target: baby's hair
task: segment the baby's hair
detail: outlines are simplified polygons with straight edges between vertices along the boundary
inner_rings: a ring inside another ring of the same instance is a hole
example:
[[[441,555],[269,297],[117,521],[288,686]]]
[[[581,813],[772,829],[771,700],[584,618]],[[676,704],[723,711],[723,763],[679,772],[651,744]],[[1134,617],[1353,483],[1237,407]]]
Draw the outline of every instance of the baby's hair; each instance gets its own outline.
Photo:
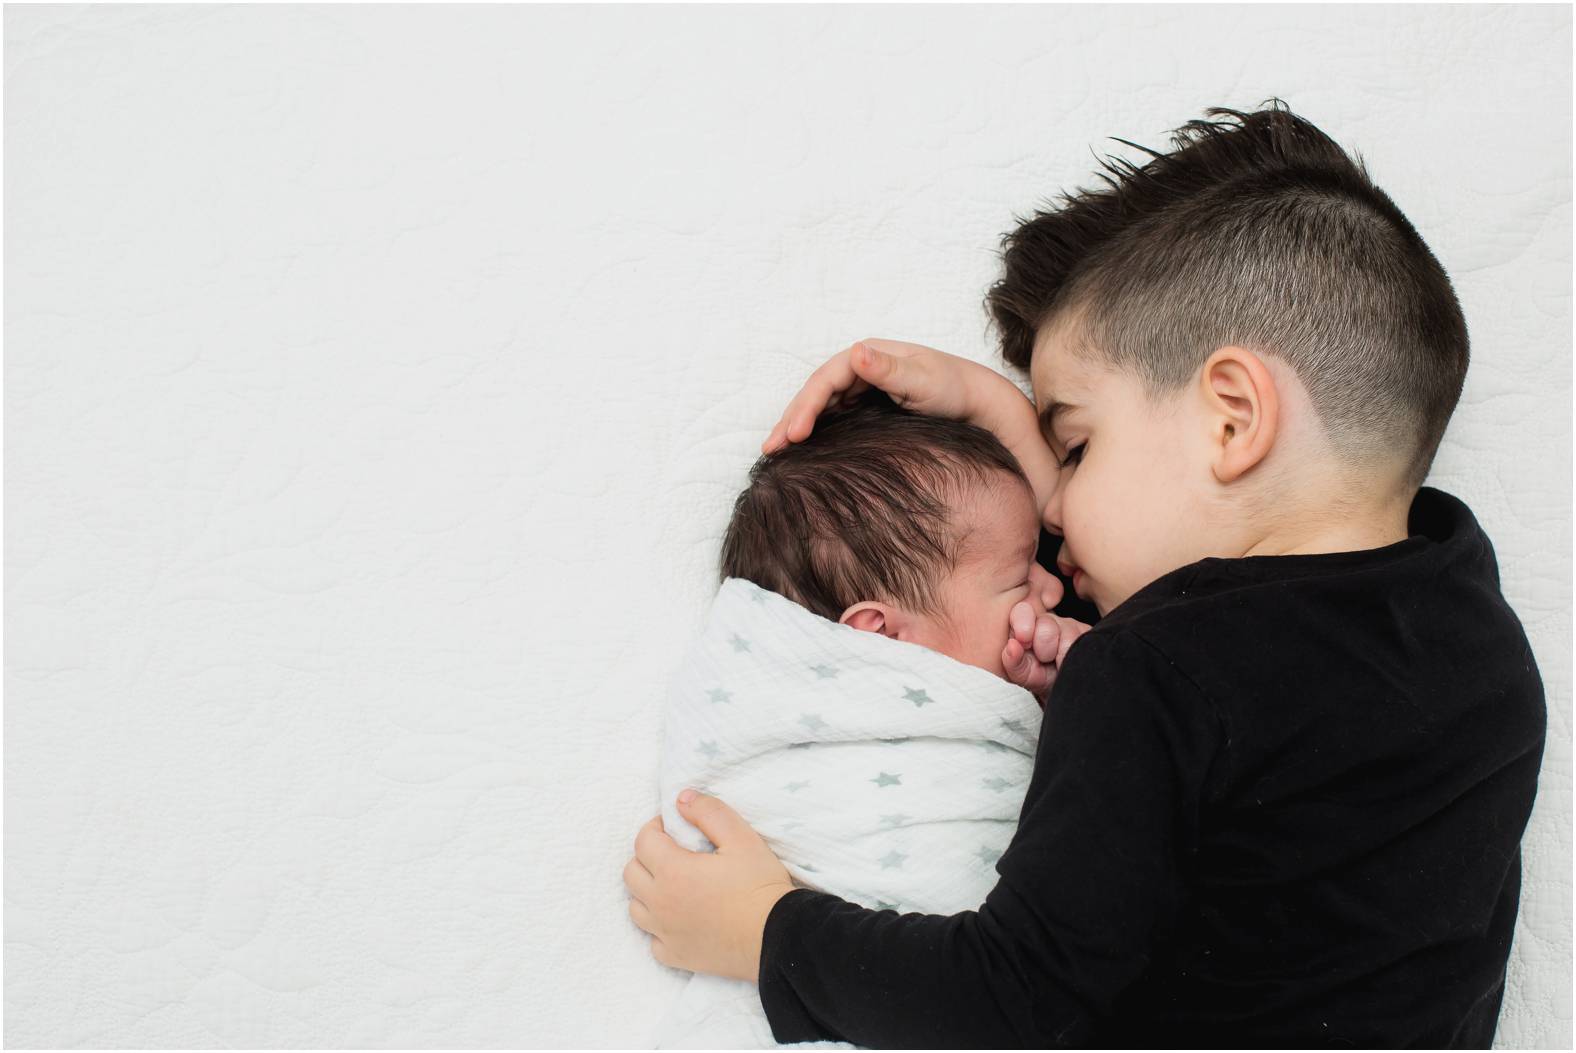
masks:
[[[759,459],[750,470],[748,484],[735,503],[721,550],[721,578],[738,577],[786,597],[833,622],[859,601],[885,601],[926,615],[939,615],[939,581],[957,567],[967,536],[958,505],[975,488],[1028,483],[1017,460],[991,432],[971,424],[918,414],[897,407],[884,393],[871,388],[847,406],[821,414],[808,438]]]
[[[1320,130],[1273,98],[1257,113],[1212,107],[1205,114],[1230,116],[1237,122],[1192,120],[1173,133],[1174,151],[1165,155],[1119,138],[1153,157],[1140,168],[1114,157],[1101,162],[1109,189],[1063,193],[1061,206],[1037,213],[1002,238],[1004,272],[984,300],[1000,331],[1004,361],[1028,370],[1036,331],[1046,324],[1064,326],[1069,348],[1140,376],[1152,398],[1186,384],[1216,348],[1234,343],[1283,360],[1304,383],[1334,450],[1348,462],[1373,469],[1405,468],[1403,485],[1414,492],[1427,474],[1462,388],[1470,354],[1465,319],[1446,272],[1400,209],[1370,179],[1359,153],[1355,161]]]

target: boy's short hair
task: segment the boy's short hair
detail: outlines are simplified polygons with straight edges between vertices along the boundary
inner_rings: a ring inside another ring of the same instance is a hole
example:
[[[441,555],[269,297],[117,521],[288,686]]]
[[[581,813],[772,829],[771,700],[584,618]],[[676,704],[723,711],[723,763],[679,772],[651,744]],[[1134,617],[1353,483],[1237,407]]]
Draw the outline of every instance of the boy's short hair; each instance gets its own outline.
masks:
[[[736,500],[721,550],[721,578],[738,577],[780,594],[834,622],[855,602],[878,600],[930,615],[940,615],[938,587],[943,576],[956,568],[966,541],[966,526],[959,521],[959,504],[970,488],[998,483],[1002,473],[1030,486],[1018,461],[991,432],[968,423],[922,415],[899,408],[881,391],[871,388],[848,406],[821,414],[810,437],[759,459],[750,470],[748,484]]]
[[[1284,360],[1303,382],[1335,451],[1351,464],[1384,469],[1403,457],[1408,489],[1422,485],[1460,394],[1470,355],[1465,319],[1446,272],[1400,209],[1370,180],[1359,153],[1355,161],[1318,129],[1271,98],[1268,108],[1252,113],[1213,107],[1206,115],[1229,115],[1239,123],[1192,120],[1172,134],[1176,149],[1165,155],[1118,139],[1153,156],[1141,168],[1113,157],[1100,163],[1117,178],[1100,175],[1110,189],[1062,194],[1063,206],[1036,215],[1002,238],[1004,274],[990,289],[985,302],[1000,331],[1005,361],[1027,371],[1037,330],[1047,323],[1067,326],[1068,347],[1139,375],[1151,396],[1175,391],[1190,380],[1216,348],[1234,343]]]

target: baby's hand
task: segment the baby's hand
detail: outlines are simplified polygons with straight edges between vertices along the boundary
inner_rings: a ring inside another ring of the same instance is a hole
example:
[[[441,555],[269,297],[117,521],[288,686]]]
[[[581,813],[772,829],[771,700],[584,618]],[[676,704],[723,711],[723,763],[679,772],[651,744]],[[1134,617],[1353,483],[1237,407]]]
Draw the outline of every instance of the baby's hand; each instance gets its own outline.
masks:
[[[1074,641],[1092,627],[1084,623],[1038,610],[1029,600],[1015,604],[1009,615],[1010,634],[1002,654],[1003,667],[1008,680],[1027,689],[1043,704],[1063,660]]]

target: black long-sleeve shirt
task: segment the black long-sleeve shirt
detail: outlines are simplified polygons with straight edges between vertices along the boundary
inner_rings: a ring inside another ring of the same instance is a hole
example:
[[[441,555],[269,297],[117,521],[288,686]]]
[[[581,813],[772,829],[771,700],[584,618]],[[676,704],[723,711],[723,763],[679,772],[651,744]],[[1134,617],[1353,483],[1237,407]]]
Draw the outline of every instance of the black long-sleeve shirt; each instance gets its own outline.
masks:
[[[1014,840],[996,864],[1000,880],[979,910],[946,917],[867,910],[821,892],[796,888],[777,903],[766,922],[759,979],[761,1001],[779,1042],[836,1038],[872,1047],[1231,1046],[1488,1047],[1497,1021],[1520,886],[1520,840],[1532,806],[1546,727],[1543,686],[1521,625],[1501,594],[1493,549],[1466,505],[1426,486],[1413,501],[1407,539],[1375,550],[1198,561],[1158,579],[1112,611],[1072,647],[1047,704],[1034,769]]]

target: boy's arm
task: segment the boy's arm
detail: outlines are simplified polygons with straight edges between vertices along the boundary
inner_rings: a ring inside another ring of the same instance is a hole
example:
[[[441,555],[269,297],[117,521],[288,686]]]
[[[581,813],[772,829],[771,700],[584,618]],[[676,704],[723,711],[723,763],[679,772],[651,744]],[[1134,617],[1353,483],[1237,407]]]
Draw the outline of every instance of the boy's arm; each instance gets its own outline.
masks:
[[[1145,972],[1154,946],[1166,939],[1178,908],[1187,858],[1193,850],[1198,794],[1215,748],[1217,724],[1211,706],[1141,639],[1119,631],[1091,634],[1073,651],[1047,706],[1036,763],[1017,833],[996,867],[1001,879],[978,910],[947,917],[869,911],[825,894],[799,888],[777,900],[765,923],[758,979],[763,1006],[779,1042],[832,1038],[869,1046],[917,1048],[1088,1044],[1120,994]]]

